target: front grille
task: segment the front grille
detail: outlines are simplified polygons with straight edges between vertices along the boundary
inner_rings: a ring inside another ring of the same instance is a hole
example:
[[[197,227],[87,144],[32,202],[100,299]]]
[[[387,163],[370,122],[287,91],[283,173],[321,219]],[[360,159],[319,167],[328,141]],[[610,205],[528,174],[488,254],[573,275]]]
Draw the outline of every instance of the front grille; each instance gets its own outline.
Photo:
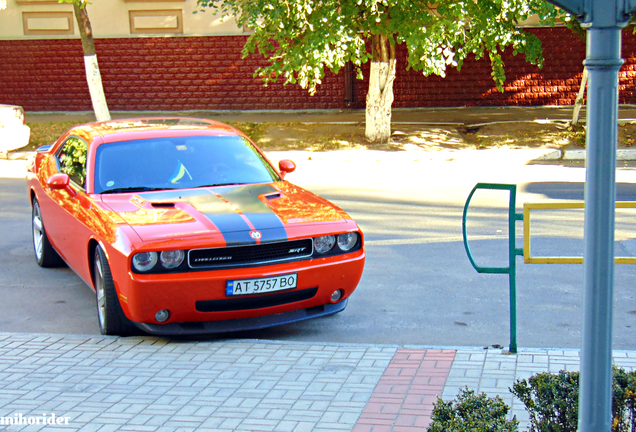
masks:
[[[313,244],[312,239],[294,240],[293,241],[234,247],[191,250],[188,254],[188,263],[191,268],[216,268],[253,265],[293,260],[310,257],[313,252]]]
[[[256,309],[278,306],[310,299],[316,295],[318,288],[311,288],[298,291],[293,291],[277,294],[272,294],[256,297],[251,297],[221,300],[214,300],[196,301],[195,305],[197,312],[223,312]]]

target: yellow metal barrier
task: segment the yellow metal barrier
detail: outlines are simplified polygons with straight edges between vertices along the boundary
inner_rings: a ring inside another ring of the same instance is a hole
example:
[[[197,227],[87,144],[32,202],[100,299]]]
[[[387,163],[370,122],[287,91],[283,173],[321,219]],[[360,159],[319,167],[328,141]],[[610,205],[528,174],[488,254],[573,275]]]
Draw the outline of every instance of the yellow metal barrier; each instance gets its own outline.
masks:
[[[530,210],[535,209],[584,209],[584,202],[578,201],[568,201],[566,202],[534,203],[524,203],[523,217],[524,225],[524,243],[523,254],[525,263],[534,264],[583,264],[583,257],[535,257],[531,256],[530,234]],[[636,264],[636,257],[615,257],[615,264]],[[636,208],[636,202],[616,202],[616,208]]]

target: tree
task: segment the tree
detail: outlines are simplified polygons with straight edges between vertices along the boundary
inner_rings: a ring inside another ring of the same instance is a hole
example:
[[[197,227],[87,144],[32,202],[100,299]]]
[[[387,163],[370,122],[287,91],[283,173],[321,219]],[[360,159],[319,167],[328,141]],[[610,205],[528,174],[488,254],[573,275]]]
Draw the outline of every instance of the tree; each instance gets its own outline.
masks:
[[[580,111],[582,107],[588,76],[588,71],[584,66],[581,82],[573,110],[573,114],[571,124],[572,127],[578,127],[579,123],[579,117]]]
[[[314,94],[325,75],[325,68],[336,73],[350,60],[355,66],[358,78],[362,78],[361,65],[370,61],[369,89],[366,104],[366,136],[371,142],[388,141],[390,134],[391,107],[393,100],[393,84],[396,74],[396,44],[406,44],[408,51],[408,68],[422,71],[424,75],[434,74],[444,76],[447,66],[461,68],[463,61],[473,53],[477,59],[488,56],[492,66],[492,78],[501,92],[505,76],[501,53],[508,47],[526,56],[526,60],[541,67],[542,60],[540,39],[516,25],[535,13],[545,22],[554,24],[558,9],[542,0],[401,0],[284,0],[275,2],[270,0],[197,0],[201,9],[212,8],[226,16],[233,16],[239,27],[254,29],[243,49],[244,57],[257,52],[268,58],[268,65],[257,69],[255,76],[261,76],[266,85],[282,77],[285,83],[296,83]]]
[[[86,0],[59,0],[59,3],[72,3],[82,42],[87,82],[94,112],[97,121],[107,121],[111,119],[104,92],[99,68],[96,53],[92,30],[86,7],[88,3]]]
[[[575,129],[579,128],[579,117],[583,102],[588,78],[588,71],[584,66],[578,93],[574,103],[572,119],[570,125]],[[579,36],[584,42],[586,39],[586,31],[575,17],[568,16],[568,19],[564,22],[570,30],[572,30],[573,34]]]

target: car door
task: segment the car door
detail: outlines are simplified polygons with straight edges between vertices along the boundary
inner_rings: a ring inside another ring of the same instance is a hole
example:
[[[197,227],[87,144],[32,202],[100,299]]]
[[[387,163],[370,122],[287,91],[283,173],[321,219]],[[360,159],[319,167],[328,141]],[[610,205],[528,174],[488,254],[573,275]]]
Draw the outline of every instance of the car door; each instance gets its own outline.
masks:
[[[48,219],[53,221],[55,229],[47,230],[52,242],[69,266],[85,280],[90,281],[89,259],[87,253],[88,241],[92,234],[91,226],[95,218],[93,206],[93,200],[86,192],[87,159],[88,145],[83,139],[75,136],[69,136],[54,156],[60,173],[66,174],[70,177],[69,188],[60,190],[47,189],[47,194],[55,203],[45,209],[51,213]]]

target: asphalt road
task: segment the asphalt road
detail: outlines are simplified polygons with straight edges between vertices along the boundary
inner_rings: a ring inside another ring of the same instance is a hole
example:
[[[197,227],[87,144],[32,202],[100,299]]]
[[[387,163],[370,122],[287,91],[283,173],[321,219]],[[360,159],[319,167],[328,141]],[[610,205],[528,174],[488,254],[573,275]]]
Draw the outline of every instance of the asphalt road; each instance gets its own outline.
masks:
[[[270,152],[270,159],[293,158],[299,167],[287,179],[328,198],[350,213],[365,232],[368,258],[363,279],[344,312],[335,316],[265,330],[216,336],[211,338],[229,337],[413,345],[474,346],[509,345],[508,277],[478,274],[468,262],[461,238],[461,217],[465,199],[476,182],[514,183],[519,186],[517,212],[523,202],[582,199],[585,170],[579,165],[572,166],[527,164],[540,150],[499,150],[476,151],[402,152],[353,151],[324,153]],[[93,292],[68,269],[44,270],[37,267],[31,252],[30,209],[22,179],[0,178],[0,256],[0,331],[14,331],[89,334],[98,333]],[[519,347],[580,347],[583,268],[579,265],[528,265],[517,259],[518,337]],[[476,194],[467,218],[473,254],[481,265],[506,265],[507,230],[507,196],[501,192]],[[581,212],[548,212],[532,216],[533,252],[551,255],[581,254]],[[633,285],[636,267],[616,266],[615,285],[614,348],[636,350],[636,294]],[[617,255],[636,255],[636,229],[632,229],[634,212],[627,211],[617,221]],[[619,200],[636,201],[636,170],[627,166],[617,172]],[[517,224],[517,246],[522,247],[522,223]],[[0,164],[0,177],[13,176]]]

